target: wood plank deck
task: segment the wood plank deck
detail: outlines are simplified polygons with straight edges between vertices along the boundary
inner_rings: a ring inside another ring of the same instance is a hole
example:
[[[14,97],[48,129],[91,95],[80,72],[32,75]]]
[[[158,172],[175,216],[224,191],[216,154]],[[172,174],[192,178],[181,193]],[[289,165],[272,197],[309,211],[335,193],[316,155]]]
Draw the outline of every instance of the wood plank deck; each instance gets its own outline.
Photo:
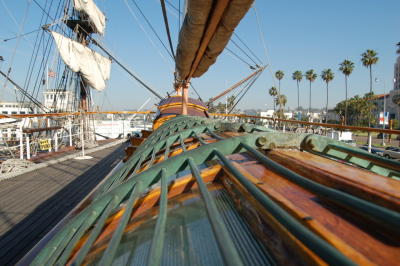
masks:
[[[94,158],[89,160],[76,160],[72,159],[12,178],[0,182],[0,265],[13,265],[20,259],[49,231],[83,199],[108,173],[123,157],[126,144],[115,146],[90,154]]]

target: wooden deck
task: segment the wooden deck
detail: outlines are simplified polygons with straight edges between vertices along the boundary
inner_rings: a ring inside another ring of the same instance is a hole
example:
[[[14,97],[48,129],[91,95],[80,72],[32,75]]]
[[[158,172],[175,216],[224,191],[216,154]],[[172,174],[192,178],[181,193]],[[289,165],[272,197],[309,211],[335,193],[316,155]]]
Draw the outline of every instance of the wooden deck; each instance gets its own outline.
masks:
[[[124,156],[123,150],[126,144],[115,146],[90,154],[94,158],[89,160],[76,160],[72,159],[31,172],[0,182],[0,265],[13,265],[23,256],[50,230],[88,194]]]

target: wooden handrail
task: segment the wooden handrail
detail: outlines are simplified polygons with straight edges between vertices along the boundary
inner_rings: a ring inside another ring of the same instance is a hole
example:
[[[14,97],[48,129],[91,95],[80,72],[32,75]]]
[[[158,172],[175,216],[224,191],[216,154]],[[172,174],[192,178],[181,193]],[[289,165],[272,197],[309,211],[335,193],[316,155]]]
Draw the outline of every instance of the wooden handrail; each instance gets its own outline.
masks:
[[[39,132],[50,131],[57,130],[63,128],[60,126],[54,126],[52,127],[35,128],[25,128],[23,129],[23,133],[32,133]]]
[[[73,112],[53,113],[33,114],[18,114],[8,115],[0,114],[0,118],[11,118],[18,119],[25,118],[46,117],[52,117],[73,116],[78,116],[82,114],[86,115],[99,114],[153,114],[156,112],[152,111],[100,111],[96,112],[82,112],[84,113],[78,112]]]
[[[235,117],[248,118],[263,119],[278,122],[282,122],[294,124],[314,126],[319,126],[329,128],[340,129],[344,130],[357,131],[371,132],[382,133],[387,134],[400,135],[400,130],[386,129],[372,128],[356,126],[348,126],[337,124],[330,124],[324,123],[312,122],[293,120],[274,118],[262,116],[258,116],[239,114],[208,113],[210,114],[208,115],[215,116]],[[84,114],[82,115],[103,114],[154,114],[154,111],[100,111],[96,112],[88,112],[84,113],[78,112],[51,113],[39,114],[24,114],[4,115],[0,114],[0,118],[12,118],[19,119],[23,118],[48,117],[78,116]]]

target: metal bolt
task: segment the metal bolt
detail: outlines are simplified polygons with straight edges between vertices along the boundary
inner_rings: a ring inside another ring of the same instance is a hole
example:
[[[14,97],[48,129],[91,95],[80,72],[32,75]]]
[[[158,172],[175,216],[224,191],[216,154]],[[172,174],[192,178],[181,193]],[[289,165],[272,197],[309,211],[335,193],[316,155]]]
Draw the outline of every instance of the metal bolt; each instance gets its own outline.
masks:
[[[276,144],[273,142],[272,141],[269,145],[269,149],[275,149],[276,148]]]
[[[258,138],[257,141],[257,145],[260,146],[264,146],[268,141],[268,139],[264,136],[262,136]]]

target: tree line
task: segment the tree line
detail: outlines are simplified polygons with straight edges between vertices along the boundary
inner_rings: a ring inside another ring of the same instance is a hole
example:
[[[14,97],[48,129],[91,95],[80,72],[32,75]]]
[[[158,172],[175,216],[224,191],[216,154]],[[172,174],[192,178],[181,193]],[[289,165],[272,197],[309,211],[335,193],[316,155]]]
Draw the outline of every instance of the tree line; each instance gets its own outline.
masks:
[[[334,109],[339,115],[344,116],[344,124],[365,123],[370,126],[373,119],[371,113],[373,109],[373,105],[371,100],[373,96],[372,85],[372,68],[379,60],[378,54],[375,50],[369,49],[361,54],[361,61],[364,66],[369,69],[369,74],[370,88],[369,92],[362,97],[356,96],[348,100],[348,78],[353,72],[355,65],[351,60],[346,59],[340,63],[338,69],[345,77],[345,100],[339,103]],[[297,111],[300,111],[300,84],[304,77],[309,83],[309,98],[308,113],[309,115],[312,107],[312,84],[318,77],[318,75],[313,68],[303,74],[301,70],[297,70],[292,73],[292,78],[297,84]],[[273,98],[273,103],[275,115],[279,117],[283,117],[283,109],[287,101],[287,97],[281,93],[281,81],[284,77],[285,73],[281,70],[279,70],[274,74],[278,81],[278,89],[274,86],[270,88],[268,92]],[[329,84],[335,77],[333,70],[329,68],[323,70],[320,75],[321,79],[326,83],[326,93],[325,116],[328,112],[329,94]],[[358,110],[358,115],[352,113],[356,110]],[[350,110],[352,112],[350,120]],[[276,106],[278,106],[278,110],[276,110]],[[366,114],[367,118],[364,117]],[[361,107],[362,113],[360,110]]]

